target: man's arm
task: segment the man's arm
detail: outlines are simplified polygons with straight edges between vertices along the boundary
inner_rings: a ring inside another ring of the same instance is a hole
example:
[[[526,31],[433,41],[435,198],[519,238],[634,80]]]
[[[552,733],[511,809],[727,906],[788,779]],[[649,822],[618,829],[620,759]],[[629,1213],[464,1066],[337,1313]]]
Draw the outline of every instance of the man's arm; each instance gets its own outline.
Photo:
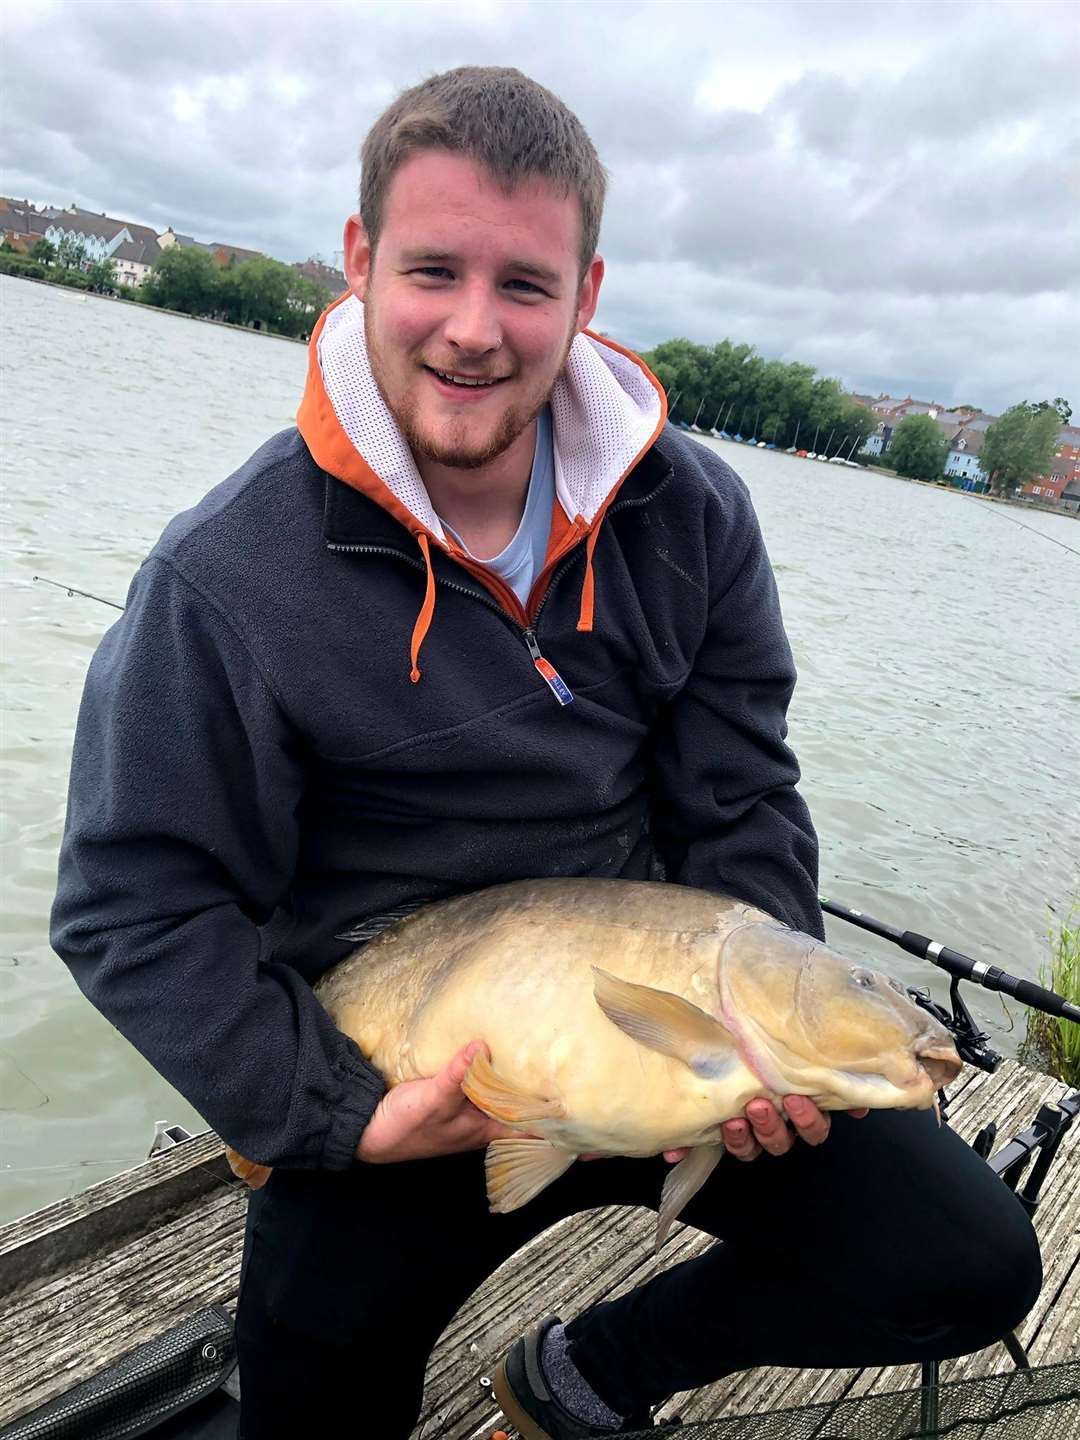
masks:
[[[346,1168],[384,1089],[382,1079],[331,1021],[299,973],[273,961],[264,927],[286,894],[297,862],[298,834],[295,813],[304,782],[300,746],[270,684],[222,612],[166,560],[151,558],[136,577],[125,613],[103,640],[89,669],[74,745],[68,812],[52,919],[51,941],[87,997],[236,1150],[256,1162],[307,1168]]]
[[[786,712],[795,682],[795,668],[783,624],[775,581],[746,488],[729,471],[729,482],[710,522],[711,585],[701,641],[687,682],[666,710],[655,740],[655,835],[671,881],[747,899],[795,928],[823,938],[824,926],[817,895],[818,843],[807,807],[796,790],[800,767],[786,743]]]

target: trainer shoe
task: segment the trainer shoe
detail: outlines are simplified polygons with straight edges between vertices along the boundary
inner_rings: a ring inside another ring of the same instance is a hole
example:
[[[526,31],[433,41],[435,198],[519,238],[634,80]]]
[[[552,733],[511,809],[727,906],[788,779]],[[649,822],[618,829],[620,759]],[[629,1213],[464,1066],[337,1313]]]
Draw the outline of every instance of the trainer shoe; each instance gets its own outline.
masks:
[[[517,1429],[523,1440],[595,1440],[614,1435],[627,1435],[652,1427],[651,1413],[630,1417],[617,1429],[593,1426],[575,1417],[561,1404],[548,1385],[540,1361],[544,1335],[554,1325],[560,1323],[558,1316],[549,1316],[533,1329],[517,1339],[497,1366],[493,1378],[494,1395],[507,1418]]]

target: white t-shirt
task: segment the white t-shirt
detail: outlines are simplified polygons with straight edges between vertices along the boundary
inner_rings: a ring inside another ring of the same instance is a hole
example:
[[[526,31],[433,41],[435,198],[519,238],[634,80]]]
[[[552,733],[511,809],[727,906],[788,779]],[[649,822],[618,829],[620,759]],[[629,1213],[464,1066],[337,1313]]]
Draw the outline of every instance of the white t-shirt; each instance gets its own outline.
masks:
[[[515,593],[524,607],[527,603],[533,583],[542,568],[549,541],[555,489],[551,408],[546,405],[537,418],[536,441],[528,491],[522,516],[517,530],[504,549],[496,556],[481,562],[501,577]],[[443,528],[471,555],[460,536],[443,520]]]

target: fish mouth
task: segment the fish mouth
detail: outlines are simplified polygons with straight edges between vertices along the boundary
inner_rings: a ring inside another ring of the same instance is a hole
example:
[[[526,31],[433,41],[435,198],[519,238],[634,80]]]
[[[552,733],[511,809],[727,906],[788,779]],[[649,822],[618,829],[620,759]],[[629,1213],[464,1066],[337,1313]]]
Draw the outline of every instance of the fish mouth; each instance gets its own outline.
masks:
[[[954,1047],[950,1045],[935,1045],[917,1053],[916,1059],[931,1080],[936,1090],[942,1088],[955,1080],[963,1067],[959,1056]]]

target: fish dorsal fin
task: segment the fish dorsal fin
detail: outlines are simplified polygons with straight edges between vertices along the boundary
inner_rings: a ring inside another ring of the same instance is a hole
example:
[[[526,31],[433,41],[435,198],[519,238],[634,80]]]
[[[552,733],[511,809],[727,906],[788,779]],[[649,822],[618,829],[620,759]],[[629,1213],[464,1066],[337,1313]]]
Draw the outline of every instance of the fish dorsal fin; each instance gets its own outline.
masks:
[[[595,998],[606,1016],[625,1033],[640,1044],[681,1061],[702,1079],[718,1079],[738,1061],[736,1046],[730,1034],[720,1023],[697,1006],[677,995],[621,979],[593,965]]]
[[[473,1060],[462,1084],[465,1095],[480,1111],[505,1124],[515,1126],[547,1119],[560,1119],[565,1117],[565,1108],[560,1101],[524,1093],[498,1074],[484,1052],[480,1051]]]
[[[525,1204],[565,1172],[578,1158],[576,1154],[559,1149],[542,1139],[518,1138],[493,1140],[487,1148],[485,1159],[486,1187],[491,1214],[509,1213]]]

